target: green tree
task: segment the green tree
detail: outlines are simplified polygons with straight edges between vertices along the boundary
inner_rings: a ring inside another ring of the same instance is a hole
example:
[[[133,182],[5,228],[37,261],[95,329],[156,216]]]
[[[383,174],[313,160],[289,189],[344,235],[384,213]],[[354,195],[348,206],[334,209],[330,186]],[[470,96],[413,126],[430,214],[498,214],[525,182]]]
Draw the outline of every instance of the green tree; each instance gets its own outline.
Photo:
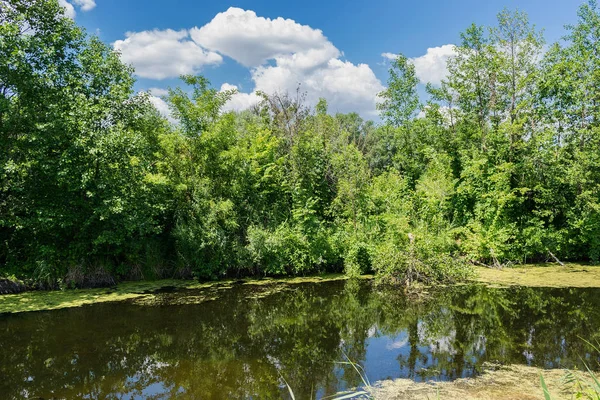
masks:
[[[2,61],[0,76],[1,109],[0,114],[0,169],[2,176],[0,190],[0,233],[2,240],[0,259],[17,273],[27,275],[35,274],[52,284],[66,273],[67,269],[88,270],[100,261],[116,275],[128,272],[114,269],[122,263],[133,264],[139,262],[142,250],[140,241],[159,232],[161,207],[157,201],[154,184],[145,180],[146,175],[153,172],[153,153],[162,121],[145,96],[132,96],[132,70],[121,63],[117,54],[95,37],[89,38],[69,19],[63,16],[62,9],[55,0],[19,1],[2,2],[0,33],[0,57]]]
[[[389,70],[388,87],[377,96],[383,101],[377,104],[377,108],[380,112],[381,117],[395,127],[401,126],[410,121],[420,107],[419,99],[416,87],[420,81],[416,76],[415,67],[406,56],[399,54],[393,62]]]

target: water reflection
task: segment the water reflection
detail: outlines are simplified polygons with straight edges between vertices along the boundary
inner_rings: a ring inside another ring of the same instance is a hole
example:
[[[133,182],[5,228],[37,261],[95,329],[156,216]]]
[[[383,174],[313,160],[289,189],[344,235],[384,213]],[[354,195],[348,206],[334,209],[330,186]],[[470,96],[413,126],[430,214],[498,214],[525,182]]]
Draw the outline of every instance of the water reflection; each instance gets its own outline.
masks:
[[[159,303],[151,306],[128,303],[102,304],[75,309],[0,316],[0,393],[7,398],[37,397],[48,398],[198,398],[207,399],[248,398],[273,399],[287,396],[281,376],[292,386],[297,398],[322,397],[362,383],[352,366],[336,363],[348,357],[364,366],[371,381],[388,378],[407,377],[417,380],[458,378],[476,374],[486,360],[548,367],[570,367],[581,364],[580,356],[590,362],[593,353],[582,339],[600,340],[600,289],[493,289],[477,286],[440,289],[423,298],[408,298],[398,290],[373,287],[370,282],[332,282],[327,283],[260,287],[236,286],[226,289],[161,294]],[[185,304],[203,298],[217,298],[200,304]]]

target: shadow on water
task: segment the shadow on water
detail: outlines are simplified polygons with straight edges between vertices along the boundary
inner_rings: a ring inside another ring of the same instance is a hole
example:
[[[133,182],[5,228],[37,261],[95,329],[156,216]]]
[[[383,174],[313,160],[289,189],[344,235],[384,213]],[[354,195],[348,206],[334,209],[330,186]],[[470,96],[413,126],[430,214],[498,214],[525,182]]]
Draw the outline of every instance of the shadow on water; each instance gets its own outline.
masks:
[[[154,302],[142,305],[131,302],[100,304],[73,309],[0,316],[0,392],[6,398],[199,398],[206,399],[249,398],[264,399],[285,397],[287,389],[283,385],[282,376],[293,388],[297,399],[321,397],[361,384],[360,378],[351,366],[335,363],[347,357],[363,365],[370,380],[405,377],[417,380],[448,380],[476,375],[485,361],[525,364],[549,368],[580,366],[581,356],[589,362],[593,353],[582,339],[600,340],[600,289],[546,289],[534,288],[493,289],[480,286],[468,286],[439,289],[418,300],[408,298],[398,290],[377,288],[370,282],[347,281],[297,285],[235,286],[201,290],[157,293]]]

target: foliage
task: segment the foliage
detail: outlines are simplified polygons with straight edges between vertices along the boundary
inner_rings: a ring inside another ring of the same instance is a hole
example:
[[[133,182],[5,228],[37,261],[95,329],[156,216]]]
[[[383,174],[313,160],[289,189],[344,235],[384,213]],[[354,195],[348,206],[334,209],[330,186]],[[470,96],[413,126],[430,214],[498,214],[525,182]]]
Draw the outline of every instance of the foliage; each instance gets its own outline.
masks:
[[[414,65],[410,62],[406,56],[399,54],[393,62],[389,71],[390,77],[388,81],[388,88],[378,95],[383,101],[376,106],[381,112],[382,117],[393,126],[400,126],[410,121],[419,107],[419,100],[416,87],[419,81],[416,75],[416,70]]]
[[[57,0],[11,0],[0,4],[0,274],[36,281],[39,287],[99,286],[119,280],[178,276],[208,279],[249,275],[303,275],[317,272],[376,273],[385,281],[404,283],[454,281],[469,276],[471,263],[494,266],[551,260],[599,261],[600,257],[600,90],[600,11],[594,0],[580,6],[578,22],[567,29],[564,41],[553,45],[542,56],[543,36],[521,11],[502,10],[496,27],[470,25],[448,62],[448,76],[439,86],[428,84],[426,106],[421,106],[415,65],[402,54],[393,61],[387,88],[379,95],[380,124],[364,120],[356,113],[330,115],[325,98],[312,110],[304,103],[306,93],[261,93],[262,102],[244,113],[223,111],[235,91],[217,91],[203,76],[182,76],[183,87],[170,89],[165,97],[176,123],[169,123],[142,93],[135,94],[133,72],[112,49],[65,18]]]

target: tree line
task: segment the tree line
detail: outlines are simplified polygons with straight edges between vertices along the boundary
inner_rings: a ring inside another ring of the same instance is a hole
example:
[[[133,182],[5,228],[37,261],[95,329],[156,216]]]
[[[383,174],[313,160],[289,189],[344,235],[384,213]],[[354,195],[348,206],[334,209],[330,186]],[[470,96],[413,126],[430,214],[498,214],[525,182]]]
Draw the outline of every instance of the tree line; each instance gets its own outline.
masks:
[[[494,266],[551,260],[597,261],[600,257],[600,10],[594,0],[580,5],[577,23],[566,27],[564,40],[549,46],[523,12],[502,10],[494,27],[471,25],[462,33],[441,85],[427,85],[427,101],[421,102],[414,64],[401,53],[391,65],[387,88],[379,95],[380,122],[366,121],[356,113],[330,113],[324,98],[313,108],[306,106],[303,93],[261,93],[262,102],[243,112],[223,112],[223,107],[235,92],[215,90],[203,76],[182,76],[182,87],[170,89],[165,98],[177,123],[169,123],[153,106],[147,93],[135,93],[133,72],[110,47],[66,18],[56,0],[3,0],[0,7],[0,274],[30,279],[42,287],[104,285],[118,280],[174,276],[206,279],[250,275],[293,275],[323,272],[376,273],[383,279],[405,283],[416,281],[451,281],[469,276],[473,264]]]

